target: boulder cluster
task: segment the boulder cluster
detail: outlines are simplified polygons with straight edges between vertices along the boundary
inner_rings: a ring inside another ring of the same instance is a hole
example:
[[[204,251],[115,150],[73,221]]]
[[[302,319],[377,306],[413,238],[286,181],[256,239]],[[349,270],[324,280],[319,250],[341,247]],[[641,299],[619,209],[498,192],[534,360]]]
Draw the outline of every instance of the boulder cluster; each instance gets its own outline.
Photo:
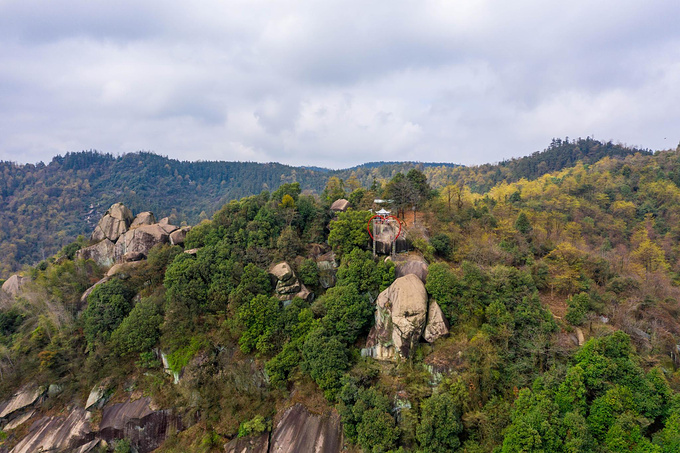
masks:
[[[279,298],[279,300],[286,301],[291,300],[295,297],[299,297],[306,301],[312,298],[312,293],[306,288],[304,284],[300,282],[290,265],[286,262],[281,262],[274,265],[269,269],[269,273],[272,277],[275,287],[275,296]]]
[[[383,360],[394,360],[399,357],[407,359],[421,338],[430,343],[441,337],[449,334],[449,327],[446,319],[437,302],[433,300],[428,302],[428,296],[424,282],[427,275],[427,266],[424,262],[412,261],[397,266],[396,271],[397,278],[392,285],[380,294],[376,302],[375,323],[368,336],[366,348],[361,351],[363,355]]]
[[[152,213],[147,211],[134,216],[130,210],[121,203],[116,203],[110,207],[100,220],[92,233],[91,240],[94,244],[78,251],[76,257],[84,259],[91,259],[103,266],[110,266],[116,263],[139,261],[146,258],[150,249],[158,244],[169,243],[173,245],[179,245],[183,244],[190,227],[180,227],[169,224],[168,218],[161,219],[158,223]]]

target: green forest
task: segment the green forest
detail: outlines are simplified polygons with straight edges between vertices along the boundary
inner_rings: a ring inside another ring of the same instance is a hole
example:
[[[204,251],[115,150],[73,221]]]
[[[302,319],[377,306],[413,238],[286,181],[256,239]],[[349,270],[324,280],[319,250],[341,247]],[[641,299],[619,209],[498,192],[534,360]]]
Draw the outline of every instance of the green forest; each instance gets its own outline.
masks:
[[[5,400],[25,385],[60,387],[37,411],[52,416],[87,399],[92,387],[106,381],[112,402],[136,393],[182,415],[184,428],[169,433],[157,452],[217,452],[234,439],[248,439],[273,430],[285,409],[299,402],[314,413],[336,413],[341,421],[344,452],[680,452],[680,148],[653,153],[589,139],[554,140],[547,150],[524,158],[476,167],[398,163],[371,164],[340,171],[286,167],[278,164],[182,163],[143,152],[118,157],[92,152],[70,154],[43,165],[0,164],[0,214],[6,227],[0,234],[3,277],[19,269],[28,280],[14,298],[0,292],[0,398]],[[108,206],[119,200],[136,212],[148,210],[192,226],[183,245],[157,244],[146,257],[101,283],[83,300],[82,294],[105,276],[108,269],[75,256]],[[408,261],[428,263],[424,287],[428,303],[439,305],[450,331],[432,342],[415,341],[407,351],[387,360],[364,353],[380,316],[379,303],[399,281],[399,266]],[[391,200],[388,208],[401,219],[409,250],[390,258],[373,255],[367,224],[377,199]],[[280,298],[283,278],[272,278],[272,266],[285,261],[312,297]],[[28,425],[0,432],[1,448],[12,449],[28,431]],[[134,442],[124,438],[98,448],[102,451],[133,451]],[[337,199],[347,199],[351,207],[342,213],[329,209]],[[336,267],[330,280],[326,257],[333,254]],[[101,409],[92,410],[94,424],[101,418]]]
[[[0,278],[6,278],[26,265],[33,265],[54,254],[82,234],[89,234],[111,203],[122,202],[135,212],[150,210],[159,218],[171,216],[174,222],[192,225],[209,218],[230,200],[275,190],[283,184],[299,182],[303,193],[320,195],[330,177],[340,178],[344,190],[350,192],[359,187],[368,189],[374,185],[383,186],[398,173],[406,173],[414,167],[424,171],[433,189],[460,182],[478,194],[503,181],[514,182],[522,178],[532,178],[573,165],[578,161],[593,163],[605,156],[622,157],[644,151],[589,139],[570,140],[555,139],[548,149],[529,156],[492,165],[465,167],[443,163],[374,162],[343,170],[295,167],[275,163],[233,162],[193,162],[179,161],[147,152],[132,153],[119,156],[92,151],[77,152],[55,157],[50,163],[22,164],[0,161],[0,254]]]

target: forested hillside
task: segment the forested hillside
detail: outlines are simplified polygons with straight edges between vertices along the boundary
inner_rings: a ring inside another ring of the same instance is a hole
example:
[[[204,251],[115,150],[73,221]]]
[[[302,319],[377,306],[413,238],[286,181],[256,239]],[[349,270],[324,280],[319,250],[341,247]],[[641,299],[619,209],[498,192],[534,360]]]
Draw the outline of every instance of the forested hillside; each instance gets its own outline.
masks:
[[[680,150],[641,154],[587,140],[569,144],[573,157],[594,147],[609,149],[602,159],[571,165],[570,156],[545,164],[561,168],[541,174],[539,155],[497,166],[500,183],[484,180],[492,167],[450,170],[452,179],[433,187],[442,167],[413,168],[363,187],[349,176],[326,172],[317,196],[303,193],[303,183],[288,182],[273,190],[231,201],[189,231],[181,245],[161,244],[110,269],[73,252],[87,244],[80,241],[29,269],[15,297],[1,293],[0,405],[19,389],[47,388],[27,410],[29,421],[3,430],[3,447],[20,446],[44,417],[65,417],[90,400],[95,389],[104,388],[101,405],[87,407],[89,431],[73,443],[107,438],[96,449],[126,451],[145,445],[129,431],[121,430],[113,437],[103,427],[114,405],[145,398],[169,420],[182,419],[156,438],[159,452],[238,451],[241,446],[265,442],[264,451],[292,451],[293,440],[280,443],[289,408],[300,407],[322,420],[339,420],[340,428],[311,436],[323,443],[342,438],[330,451],[397,452],[677,452],[680,444],[680,245]],[[373,257],[367,224],[375,198],[392,199],[392,212],[400,215],[411,250],[389,258]],[[328,206],[342,196],[351,202],[347,212],[332,213]],[[568,144],[555,142],[546,157]],[[0,423],[19,419],[0,415]],[[82,300],[83,292],[99,281]]]
[[[639,150],[588,139],[568,142],[556,139],[546,151],[499,164],[474,167],[460,167],[453,164],[394,162],[370,163],[344,170],[329,170],[292,167],[275,163],[262,164],[249,162],[183,162],[146,152],[133,153],[117,157],[92,151],[78,152],[56,157],[49,164],[19,165],[9,162],[0,162],[0,257],[0,279],[28,264],[32,265],[52,254],[81,234],[92,229],[96,221],[113,202],[121,201],[135,211],[152,210],[159,217],[172,216],[174,222],[192,224],[209,217],[229,200],[259,193],[263,190],[274,190],[284,183],[299,182],[303,192],[321,194],[329,177],[339,178],[335,184],[350,192],[358,187],[381,187],[397,174],[417,167],[422,170],[433,188],[439,188],[458,183],[466,185],[473,191],[480,193],[502,181],[512,182],[524,178],[535,178],[547,172],[561,169],[577,162],[592,163],[605,156],[624,157]]]

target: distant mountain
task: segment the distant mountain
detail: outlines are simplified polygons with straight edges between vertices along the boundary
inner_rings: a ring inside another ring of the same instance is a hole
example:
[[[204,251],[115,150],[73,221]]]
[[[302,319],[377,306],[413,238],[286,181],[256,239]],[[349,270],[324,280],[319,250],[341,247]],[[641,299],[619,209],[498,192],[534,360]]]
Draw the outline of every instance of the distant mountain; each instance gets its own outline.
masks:
[[[119,156],[92,151],[77,152],[55,157],[48,165],[42,163],[21,165],[10,162],[0,162],[0,278],[4,278],[24,264],[33,264],[53,254],[81,234],[89,234],[97,221],[112,203],[122,202],[134,211],[152,210],[158,218],[173,215],[175,223],[185,222],[192,224],[209,217],[223,205],[231,200],[277,188],[284,183],[298,182],[306,193],[321,193],[330,177],[334,176],[343,180],[354,179],[360,186],[369,187],[375,182],[384,184],[395,175],[417,167],[427,175],[431,185],[436,188],[460,181],[478,192],[483,192],[502,181],[512,182],[524,178],[530,179],[572,165],[579,160],[590,164],[606,156],[621,157],[638,152],[650,152],[588,139],[574,141],[554,140],[547,150],[523,158],[474,167],[464,167],[451,163],[395,162],[372,162],[341,170],[333,170],[316,167],[296,167],[275,163],[203,161],[197,162],[180,161],[147,152],[132,153]]]

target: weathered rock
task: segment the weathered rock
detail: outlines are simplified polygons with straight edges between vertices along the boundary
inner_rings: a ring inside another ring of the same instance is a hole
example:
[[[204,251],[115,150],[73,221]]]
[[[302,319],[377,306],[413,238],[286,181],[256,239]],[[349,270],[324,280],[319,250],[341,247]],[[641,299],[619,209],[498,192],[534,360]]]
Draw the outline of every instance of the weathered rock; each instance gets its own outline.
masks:
[[[339,415],[334,411],[327,412],[322,415],[311,414],[304,406],[297,404],[286,410],[271,436],[271,453],[294,453],[305,452],[334,453],[342,451],[342,428]]]
[[[399,225],[393,222],[388,223],[375,224],[375,228],[374,233],[376,253],[379,254],[388,255],[392,253],[392,251],[398,253],[409,250],[409,244],[406,240],[403,231],[400,231]]]
[[[173,245],[183,245],[185,241],[187,233],[191,230],[191,227],[183,227],[175,231],[170,234],[170,243]]]
[[[576,327],[576,334],[578,345],[581,346],[585,343],[585,338],[583,332],[580,328]]]
[[[427,324],[423,333],[423,337],[427,342],[432,343],[437,339],[449,335],[449,325],[440,307],[436,301],[432,300],[429,305]]]
[[[333,252],[329,252],[318,257],[316,261],[319,272],[319,283],[323,288],[327,289],[335,286],[336,282],[337,264],[335,255]]]
[[[126,262],[115,264],[110,268],[106,275],[108,277],[118,274],[127,274],[133,269],[137,267],[142,264],[142,261],[134,261],[130,262]]]
[[[288,295],[298,293],[301,289],[301,283],[296,279],[291,279],[286,282],[279,280],[276,285],[276,293],[280,295]]]
[[[83,260],[91,259],[101,266],[111,266],[115,260],[114,252],[115,248],[115,244],[109,239],[105,239],[95,244],[77,251],[75,257],[78,259],[85,259]]]
[[[14,274],[7,279],[2,285],[1,289],[11,296],[16,297],[20,293],[22,288],[26,283],[30,281],[30,278]]]
[[[58,384],[50,384],[47,393],[48,397],[54,397],[61,393],[63,390],[63,386]]]
[[[179,431],[183,429],[181,419],[170,411],[166,410],[152,411],[149,406],[151,401],[149,398],[142,398],[138,400],[106,406],[102,411],[102,418],[100,425],[99,436],[108,442],[118,439],[126,438],[139,453],[146,453],[154,450],[161,445],[171,431]]]
[[[85,407],[86,410],[94,409],[98,409],[104,406],[108,400],[111,394],[108,383],[103,381],[102,383],[95,385],[91,391],[88,397]]]
[[[124,233],[128,230],[133,220],[133,216],[131,211],[121,203],[113,204],[98,223],[91,237],[92,241],[100,241],[106,239],[108,239],[114,242]]]
[[[108,274],[98,281],[93,285],[86,290],[81,297],[80,301],[84,303],[95,288],[100,285],[109,281],[111,277]]]
[[[122,235],[118,240],[115,245],[114,255],[117,261],[121,261],[124,256],[129,253],[140,253],[147,256],[150,249],[156,245],[169,242],[169,234],[158,224],[152,225],[145,225],[129,231]]]
[[[335,201],[331,204],[330,210],[333,212],[344,212],[348,209],[350,204],[348,200],[344,199],[339,199]]]
[[[269,274],[275,277],[276,280],[281,281],[288,281],[295,277],[293,270],[287,262],[282,262],[272,266],[269,270]]]
[[[121,257],[122,262],[126,263],[133,262],[137,262],[145,259],[146,258],[145,254],[144,254],[140,252],[128,252]]]
[[[155,217],[152,212],[148,211],[138,213],[135,217],[130,226],[129,229],[133,229],[145,225],[151,225],[156,223]]]
[[[410,274],[416,275],[419,278],[425,283],[427,278],[428,272],[428,266],[426,262],[419,260],[411,260],[403,262],[396,263],[395,272],[395,276],[398,278]]]
[[[100,439],[95,439],[71,451],[71,453],[88,453],[95,450],[98,447],[102,444],[102,440]]]
[[[394,347],[394,354],[398,354],[403,357],[408,357],[414,345],[418,342],[426,322],[427,310],[427,293],[423,283],[416,275],[410,274],[394,280],[391,286],[380,294],[376,303],[375,324],[369,336],[366,349],[373,349],[374,352],[365,352],[366,355],[377,357],[377,344],[381,345],[380,349],[384,351],[390,351],[390,347]],[[378,357],[381,358],[394,358],[392,357]]]
[[[12,430],[22,425],[26,422],[35,414],[35,410],[31,410],[18,416],[8,423],[2,430],[5,431]]]
[[[194,249],[189,249],[184,251],[184,253],[195,256],[197,255],[198,250],[200,250],[200,248],[192,248]]]
[[[225,453],[268,453],[269,449],[269,432],[265,432],[258,436],[238,438],[234,439],[225,445]]]
[[[94,438],[94,434],[90,431],[89,413],[80,408],[73,408],[67,417],[45,417],[33,423],[27,435],[12,449],[10,453],[33,453],[41,451],[72,451],[83,445],[90,443]]]
[[[44,392],[44,389],[38,388],[24,387],[18,391],[8,400],[0,403],[0,418],[7,418],[16,412],[24,410],[36,404]]]

